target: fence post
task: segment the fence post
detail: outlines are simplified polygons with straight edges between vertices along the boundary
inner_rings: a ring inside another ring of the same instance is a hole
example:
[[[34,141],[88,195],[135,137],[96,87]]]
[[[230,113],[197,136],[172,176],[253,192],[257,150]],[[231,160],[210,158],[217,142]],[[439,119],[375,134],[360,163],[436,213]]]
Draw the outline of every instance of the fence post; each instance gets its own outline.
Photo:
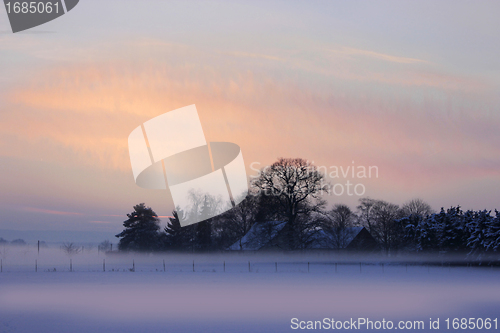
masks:
[[[193,262],[192,267],[194,273],[195,271],[195,264],[193,259]]]
[[[105,272],[105,259],[103,259],[103,272]]]
[[[40,242],[38,239],[38,255],[40,251]]]
[[[248,260],[248,269],[250,273],[251,271],[250,260],[249,262]]]
[[[165,261],[163,258],[163,267],[164,273],[166,271],[165,268]]]
[[[335,263],[335,273],[337,273],[337,263]]]
[[[37,261],[35,258],[35,272],[37,272]]]
[[[0,272],[3,272],[3,261],[4,260],[0,259]]]
[[[275,262],[275,271],[277,274],[278,269],[277,271],[277,262]]]
[[[310,271],[310,263],[308,261],[308,274]]]
[[[225,266],[226,268],[225,262],[224,260],[223,266],[223,270],[225,273]]]
[[[70,272],[72,272],[72,259],[70,259]]]
[[[133,258],[133,266],[132,271],[135,272],[135,261]]]

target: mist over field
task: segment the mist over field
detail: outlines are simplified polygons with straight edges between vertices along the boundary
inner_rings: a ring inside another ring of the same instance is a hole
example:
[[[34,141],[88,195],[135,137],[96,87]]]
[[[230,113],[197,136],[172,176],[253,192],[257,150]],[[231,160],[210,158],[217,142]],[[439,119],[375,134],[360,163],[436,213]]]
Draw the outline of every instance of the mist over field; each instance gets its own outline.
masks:
[[[373,332],[406,331],[435,332],[499,332],[500,310],[500,130],[500,2],[452,0],[302,1],[249,1],[65,0],[65,14],[45,23],[15,34],[8,10],[27,23],[42,0],[5,0],[0,9],[0,333],[285,332],[324,330]],[[205,190],[189,188],[195,182]]]
[[[497,267],[443,265],[443,261],[422,257],[391,257],[375,255],[343,255],[332,253],[310,253],[298,254],[274,253],[164,254],[124,254],[98,253],[95,247],[70,256],[59,248],[42,248],[39,255],[35,246],[0,246],[2,262],[0,278],[0,332],[216,332],[292,332],[291,321],[294,317],[301,321],[322,321],[326,318],[338,320],[365,318],[375,321],[384,319],[394,321],[424,321],[426,329],[430,319],[440,318],[441,329],[445,319],[459,317],[496,318],[500,304],[500,284]],[[369,332],[374,330],[363,328],[357,330]],[[38,266],[35,273],[35,259]]]

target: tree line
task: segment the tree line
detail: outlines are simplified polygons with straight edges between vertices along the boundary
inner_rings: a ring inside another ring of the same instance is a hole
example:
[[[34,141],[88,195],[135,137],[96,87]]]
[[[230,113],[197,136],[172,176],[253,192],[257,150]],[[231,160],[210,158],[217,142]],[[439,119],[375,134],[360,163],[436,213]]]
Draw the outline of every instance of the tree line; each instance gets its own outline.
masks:
[[[281,158],[270,166],[263,169],[251,183],[250,193],[239,205],[220,215],[195,224],[181,227],[178,212],[174,210],[167,226],[161,231],[158,217],[152,209],[143,204],[136,205],[124,223],[125,229],[116,236],[120,238],[119,250],[148,251],[179,251],[202,252],[224,250],[241,239],[257,223],[268,221],[283,221],[286,227],[282,230],[287,241],[281,244],[283,250],[297,250],[306,249],[313,240],[316,232],[326,230],[336,237],[335,243],[338,248],[345,246],[344,231],[351,227],[363,225],[375,239],[381,252],[389,253],[413,252],[418,253],[461,253],[469,256],[482,257],[498,253],[500,241],[500,213],[495,210],[494,215],[489,211],[462,211],[460,207],[443,208],[437,213],[421,199],[413,199],[400,206],[383,200],[361,198],[355,210],[346,205],[337,204],[328,210],[321,194],[329,191],[329,185],[324,185],[323,176],[315,166],[303,159]],[[200,205],[201,210],[208,208]]]

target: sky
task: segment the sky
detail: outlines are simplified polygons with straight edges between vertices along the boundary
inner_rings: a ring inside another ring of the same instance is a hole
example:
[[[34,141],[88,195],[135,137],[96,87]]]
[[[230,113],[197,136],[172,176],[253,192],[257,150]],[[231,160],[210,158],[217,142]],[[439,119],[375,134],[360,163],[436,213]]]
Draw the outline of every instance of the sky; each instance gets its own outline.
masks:
[[[401,204],[413,198],[421,198],[437,210],[455,205],[477,210],[499,208],[500,182],[500,23],[496,16],[500,9],[497,1],[191,1],[115,1],[81,0],[77,7],[62,17],[33,29],[12,34],[4,8],[0,12],[0,229],[31,230],[119,231],[133,205],[144,202],[162,216],[170,215],[174,205],[168,191],[142,189],[134,183],[126,139],[132,130],[149,119],[175,109],[195,103],[207,141],[229,141],[240,145],[249,177],[279,157],[301,157],[328,171],[327,180],[333,185],[362,184],[363,196]],[[332,169],[376,166],[378,178],[330,177]],[[329,204],[344,203],[355,209],[359,195],[324,195]]]

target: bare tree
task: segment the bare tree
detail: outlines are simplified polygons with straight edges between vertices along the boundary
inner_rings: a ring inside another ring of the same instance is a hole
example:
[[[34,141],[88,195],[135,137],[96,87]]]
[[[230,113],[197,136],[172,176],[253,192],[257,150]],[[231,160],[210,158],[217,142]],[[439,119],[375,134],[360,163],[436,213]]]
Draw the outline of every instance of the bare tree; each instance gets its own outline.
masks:
[[[428,204],[421,199],[417,198],[409,201],[403,204],[401,208],[403,216],[415,215],[422,216],[420,217],[425,217],[434,213],[434,211],[429,204]]]
[[[373,199],[367,198],[360,198],[358,207],[357,205],[358,215],[357,213],[358,219],[358,224],[365,226],[370,233],[373,234],[373,227],[375,222],[375,218],[373,208],[378,201]]]
[[[404,231],[398,220],[404,216],[399,206],[382,200],[377,200],[366,198],[360,198],[360,204],[358,207],[360,224],[364,225],[371,234],[379,243],[386,252],[387,253],[398,248],[402,241],[404,236]]]
[[[253,181],[253,186],[259,189],[265,195],[272,198],[274,211],[277,216],[285,219],[287,223],[286,229],[288,241],[288,248],[293,249],[300,248],[299,237],[300,233],[306,232],[313,227],[303,223],[297,219],[301,216],[307,215],[323,209],[325,205],[325,201],[320,197],[323,191],[328,192],[328,187],[323,181],[325,176],[318,171],[316,167],[304,159],[298,158],[279,158],[277,162],[268,167],[262,169],[258,177]]]
[[[374,207],[375,216],[376,218],[375,233],[381,242],[383,248],[385,249],[386,253],[390,253],[391,250],[397,250],[404,236],[404,231],[397,221],[403,216],[398,205],[386,202],[380,200]]]
[[[111,242],[109,240],[105,240],[98,245],[98,250],[101,251],[105,252],[110,250],[111,248]]]
[[[352,227],[356,216],[348,206],[343,204],[336,204],[327,214],[327,228],[332,230],[334,247],[339,249],[344,248],[348,245],[347,242],[351,239],[350,229],[348,228]]]
[[[241,241],[243,237],[252,227],[256,220],[259,208],[260,197],[254,193],[246,196],[246,198],[233,208],[225,213],[223,217],[223,232],[232,234],[234,238],[239,240],[240,244],[240,248],[242,248]]]
[[[71,255],[77,254],[81,252],[82,248],[80,246],[76,246],[74,243],[70,242],[65,242],[61,247],[61,248],[66,254]]]
[[[185,223],[189,224],[204,221],[219,214],[229,208],[231,203],[223,200],[221,196],[214,196],[207,192],[203,192],[198,189],[191,189],[189,192],[189,204],[182,207],[176,207],[177,212],[182,213],[179,217],[184,217]]]

